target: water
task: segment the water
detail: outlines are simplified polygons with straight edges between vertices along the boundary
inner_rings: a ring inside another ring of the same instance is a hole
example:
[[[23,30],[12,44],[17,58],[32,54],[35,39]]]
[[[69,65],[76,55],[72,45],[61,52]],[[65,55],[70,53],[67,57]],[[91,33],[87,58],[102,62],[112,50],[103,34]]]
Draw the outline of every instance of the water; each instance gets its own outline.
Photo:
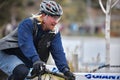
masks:
[[[78,54],[78,57],[79,67],[84,67],[85,65],[92,66],[96,66],[100,65],[105,64],[106,58],[106,43],[104,38],[88,37],[62,37],[63,45],[67,58],[68,59],[70,60],[68,61],[72,61],[72,54]],[[120,38],[111,38],[110,45],[110,65],[120,65],[119,60],[120,62],[120,46],[119,44]]]

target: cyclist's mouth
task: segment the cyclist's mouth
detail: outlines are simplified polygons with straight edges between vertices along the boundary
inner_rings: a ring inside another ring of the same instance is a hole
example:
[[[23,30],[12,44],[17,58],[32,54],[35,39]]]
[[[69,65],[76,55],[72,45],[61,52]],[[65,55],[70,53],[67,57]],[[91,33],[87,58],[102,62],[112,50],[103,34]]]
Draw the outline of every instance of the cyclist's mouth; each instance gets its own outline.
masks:
[[[50,25],[54,26],[57,25],[53,23]]]

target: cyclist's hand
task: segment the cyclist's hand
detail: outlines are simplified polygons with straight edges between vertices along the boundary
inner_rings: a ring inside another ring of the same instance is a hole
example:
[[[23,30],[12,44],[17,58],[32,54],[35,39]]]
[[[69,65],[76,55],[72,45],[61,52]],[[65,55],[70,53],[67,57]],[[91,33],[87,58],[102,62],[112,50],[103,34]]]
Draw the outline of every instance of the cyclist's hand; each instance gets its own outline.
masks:
[[[39,61],[34,62],[33,65],[33,69],[32,74],[37,74],[45,68],[45,63],[44,62],[39,60]]]
[[[65,72],[64,74],[68,79],[69,80],[75,80],[75,77],[73,73],[69,71]]]

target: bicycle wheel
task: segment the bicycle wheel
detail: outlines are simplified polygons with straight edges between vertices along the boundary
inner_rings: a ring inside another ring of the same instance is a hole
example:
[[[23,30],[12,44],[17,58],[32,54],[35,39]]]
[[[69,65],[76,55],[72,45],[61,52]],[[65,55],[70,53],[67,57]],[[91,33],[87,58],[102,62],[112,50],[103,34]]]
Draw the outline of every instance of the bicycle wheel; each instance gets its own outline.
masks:
[[[45,74],[41,76],[41,80],[66,80],[64,79],[51,74]]]

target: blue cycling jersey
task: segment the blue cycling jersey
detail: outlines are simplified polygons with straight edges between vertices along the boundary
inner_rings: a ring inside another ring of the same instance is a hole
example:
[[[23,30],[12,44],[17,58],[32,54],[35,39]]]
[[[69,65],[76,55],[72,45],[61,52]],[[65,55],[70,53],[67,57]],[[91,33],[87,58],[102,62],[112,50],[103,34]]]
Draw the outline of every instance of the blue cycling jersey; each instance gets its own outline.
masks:
[[[25,57],[26,58],[32,61],[33,62],[38,61],[36,60],[40,60],[40,59],[35,47],[33,37],[33,28],[34,26],[32,20],[29,18],[28,18],[24,20],[19,24],[18,29],[18,44],[20,49]],[[64,67],[68,67],[66,57],[65,59],[65,54],[63,48],[61,40],[60,32],[58,32],[55,36],[55,37],[51,42],[50,49],[49,49],[51,53],[56,65],[61,72],[65,72],[63,70]],[[39,40],[41,36],[41,34],[47,33],[49,31],[43,31],[41,27],[41,25],[37,24],[37,26],[39,30],[39,31],[36,37],[38,37],[35,39]],[[44,52],[43,54],[45,54]]]

